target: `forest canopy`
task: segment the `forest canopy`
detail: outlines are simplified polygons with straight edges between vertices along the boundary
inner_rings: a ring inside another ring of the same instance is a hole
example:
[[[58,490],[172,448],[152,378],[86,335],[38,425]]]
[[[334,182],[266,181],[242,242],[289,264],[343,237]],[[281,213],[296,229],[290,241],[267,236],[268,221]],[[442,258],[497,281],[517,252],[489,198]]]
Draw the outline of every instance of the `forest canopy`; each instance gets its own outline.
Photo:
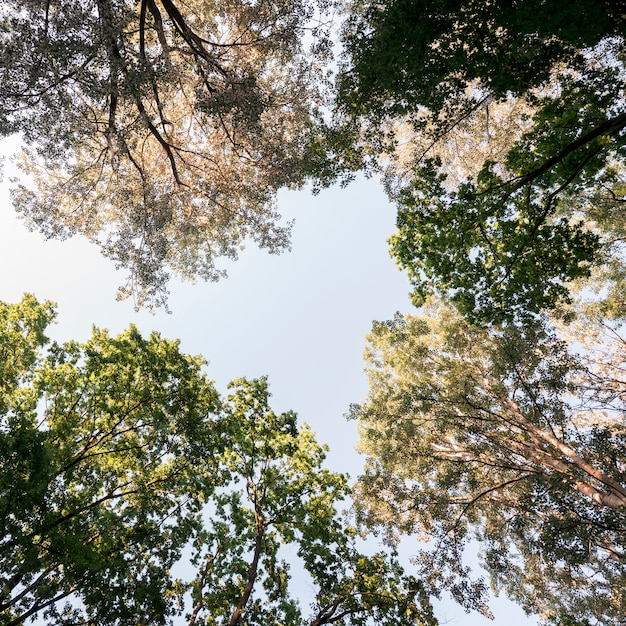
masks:
[[[44,335],[55,308],[28,295],[19,305],[0,304],[0,623],[17,625],[35,616],[50,623],[163,624],[182,618],[189,625],[284,623],[290,625],[436,624],[428,598],[449,591],[464,608],[489,613],[485,583],[471,578],[463,550],[477,540],[491,584],[549,625],[590,626],[621,623],[626,612],[625,303],[626,2],[622,0],[461,0],[189,0],[8,0],[0,5],[0,136],[20,135],[23,146],[11,199],[28,226],[56,239],[82,233],[129,276],[117,295],[134,297],[137,307],[166,305],[169,276],[215,280],[225,275],[219,260],[234,257],[249,240],[273,253],[289,249],[290,225],[282,222],[275,201],[280,188],[319,187],[361,171],[379,176],[397,211],[397,231],[389,240],[392,257],[411,279],[417,312],[374,324],[367,350],[369,395],[349,413],[358,423],[367,469],[352,491],[347,477],[324,468],[325,449],[291,412],[273,413],[266,379],[237,379],[223,398],[203,373],[203,361],[156,334],[146,339],[133,327],[115,337],[97,328],[86,342],[49,343]],[[284,547],[292,548],[314,591],[309,613],[291,593]],[[399,564],[394,545],[406,534],[433,541],[417,558],[417,572],[408,575]],[[361,550],[359,533],[383,532],[390,546],[373,554]],[[357,522],[338,513],[338,505],[355,494]],[[186,578],[170,573],[184,558],[193,574]]]
[[[115,0],[46,1],[40,2],[3,2],[0,8],[0,135],[21,134],[27,147],[18,163],[28,178],[14,190],[13,202],[28,224],[50,237],[63,238],[79,232],[100,246],[103,254],[128,271],[128,281],[118,295],[135,295],[137,306],[165,304],[167,279],[172,272],[184,278],[216,280],[224,274],[218,264],[219,257],[235,258],[242,243],[249,238],[273,253],[289,248],[289,225],[281,222],[274,202],[278,188],[303,185],[322,156],[318,146],[322,125],[320,108],[324,102],[324,63],[328,56],[326,1],[309,0],[192,2]]]
[[[88,342],[48,343],[44,333],[56,314],[53,306],[26,295],[20,303],[0,305],[0,624],[14,626],[35,617],[51,625],[91,623],[125,625],[182,623],[193,625],[265,626],[271,623],[307,626],[328,624],[434,626],[436,622],[421,580],[404,573],[394,553],[361,551],[355,527],[337,509],[351,495],[347,477],[323,466],[327,448],[317,443],[310,427],[298,424],[295,412],[275,413],[270,406],[267,379],[232,381],[227,397],[221,397],[202,370],[204,359],[180,353],[178,344],[155,333],[146,339],[133,327],[115,337],[96,327]],[[290,585],[291,567],[311,582],[311,606],[303,606]]]
[[[407,534],[433,541],[417,559],[431,594],[448,588],[465,608],[486,611],[484,588],[470,577],[463,550],[477,540],[491,584],[549,625],[620,624],[626,612],[624,589],[626,486],[624,446],[624,193],[626,51],[624,37],[626,6],[623,2],[519,0],[515,3],[462,1],[396,0],[387,3],[353,0],[341,33],[344,51],[337,83],[338,118],[379,173],[398,210],[397,231],[389,240],[392,255],[410,277],[417,312],[374,324],[366,351],[370,395],[350,411],[361,431],[360,450],[367,455],[366,471],[357,484],[358,508],[364,526],[384,532],[392,544]]]
[[[518,320],[569,300],[570,282],[603,271],[616,300],[621,300],[624,181],[624,130],[626,126],[624,22],[626,17],[625,3],[588,0],[568,3],[522,0],[514,3],[401,0],[385,3],[355,0],[343,29],[345,56],[339,79],[339,104],[344,117],[359,128],[361,140],[383,152],[387,188],[398,207],[398,233],[391,238],[392,254],[413,280],[415,303],[419,305],[432,292],[450,298],[466,317],[482,323]]]
[[[27,147],[19,161],[25,176],[14,190],[13,203],[29,225],[54,238],[83,233],[129,275],[118,295],[135,297],[137,306],[165,305],[169,276],[215,280],[225,275],[219,258],[234,258],[249,239],[273,253],[289,249],[289,225],[280,220],[275,197],[280,188],[327,184],[361,168],[382,173],[390,197],[398,206],[398,232],[390,241],[393,256],[413,281],[416,305],[433,292],[450,298],[463,314],[481,323],[517,320],[570,300],[570,281],[600,277],[610,293],[607,308],[618,312],[625,288],[622,281],[624,108],[624,3],[581,0],[569,3],[522,0],[514,3],[399,0],[391,2],[311,0],[230,0],[179,4],[170,0],[4,3],[0,11],[0,135],[21,134]],[[333,63],[331,29],[338,25],[341,42]],[[331,19],[342,8],[342,24]]]

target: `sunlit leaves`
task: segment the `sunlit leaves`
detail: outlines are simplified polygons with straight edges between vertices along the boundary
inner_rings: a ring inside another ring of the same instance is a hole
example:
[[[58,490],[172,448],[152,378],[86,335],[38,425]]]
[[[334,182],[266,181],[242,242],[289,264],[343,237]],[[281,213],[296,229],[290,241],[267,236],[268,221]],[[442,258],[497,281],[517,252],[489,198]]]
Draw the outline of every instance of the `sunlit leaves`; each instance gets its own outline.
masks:
[[[93,622],[105,624],[168,624],[184,615],[188,625],[260,625],[319,626],[332,623],[406,625],[436,623],[422,582],[405,575],[394,554],[361,552],[355,527],[338,510],[351,496],[348,478],[324,467],[326,448],[318,444],[310,427],[298,425],[295,412],[275,413],[270,406],[267,380],[234,380],[228,397],[221,399],[202,371],[204,359],[181,354],[177,343],[154,334],[145,339],[134,326],[114,338],[96,327],[88,341],[46,345],[45,328],[54,317],[54,307],[27,296],[17,305],[0,304],[0,346],[5,352],[0,389],[0,622],[19,625],[34,616],[50,624]],[[311,607],[303,606],[290,584],[292,568],[312,586]]]
[[[390,239],[391,251],[401,267],[407,270],[415,287],[414,302],[419,306],[429,294],[440,293],[450,298],[469,320],[483,322],[522,319],[569,299],[568,281],[589,275],[591,265],[596,261],[600,248],[599,235],[584,228],[582,222],[565,218],[551,218],[557,209],[541,192],[530,186],[515,188],[489,170],[482,172],[478,184],[465,183],[456,191],[448,191],[432,164],[420,169],[410,186],[406,186],[398,195],[398,231]]]
[[[274,203],[278,188],[300,185],[325,158],[317,146],[321,122],[323,66],[327,59],[325,2],[302,0],[261,1],[227,0],[217,3],[191,3],[94,0],[87,3],[34,3],[25,8],[6,6],[0,15],[1,53],[0,128],[4,134],[20,131],[34,150],[25,152],[20,162],[31,183],[20,184],[14,194],[14,203],[30,225],[55,238],[80,232],[102,247],[103,253],[129,272],[128,284],[120,289],[120,296],[134,295],[137,306],[165,304],[167,279],[172,272],[188,279],[218,280],[224,274],[217,261],[222,257],[235,258],[242,244],[249,239],[275,253],[289,246],[289,226],[281,222]],[[303,43],[305,32],[316,53],[310,57]]]
[[[366,401],[351,410],[361,429],[361,448],[368,456],[367,469],[358,486],[362,518],[369,526],[383,528],[392,540],[404,532],[432,538],[435,545],[418,558],[427,582],[440,589],[451,590],[464,606],[482,611],[484,587],[473,585],[462,563],[462,550],[468,537],[476,532],[492,582],[526,608],[547,620],[561,614],[603,625],[623,614],[626,601],[621,591],[624,579],[624,530],[626,503],[626,461],[622,452],[626,433],[623,422],[623,340],[618,332],[586,320],[587,336],[574,333],[573,338],[538,321],[523,328],[494,326],[487,330],[473,327],[443,304],[429,306],[422,317],[406,316],[374,325],[367,353],[370,392]]]
[[[33,614],[45,615],[47,623],[63,623],[63,600],[70,597],[84,606],[77,612],[94,620],[123,624],[145,620],[164,624],[171,605],[167,593],[172,584],[168,572],[195,527],[199,509],[198,486],[209,487],[210,462],[194,468],[189,463],[206,457],[212,438],[206,428],[206,418],[220,406],[217,395],[200,370],[203,361],[180,354],[177,344],[154,335],[146,340],[133,328],[115,338],[97,329],[87,343],[52,344],[46,352],[43,331],[53,316],[51,306],[27,297],[18,305],[1,305],[6,314],[0,332],[3,342],[13,339],[19,357],[19,345],[12,336],[17,315],[24,330],[21,341],[28,346],[21,353],[33,355],[20,363],[19,377],[8,376],[2,389],[0,493],[1,511],[0,569],[5,582],[0,597],[0,613],[13,616],[18,624]],[[33,400],[27,407],[15,399],[30,393]]]

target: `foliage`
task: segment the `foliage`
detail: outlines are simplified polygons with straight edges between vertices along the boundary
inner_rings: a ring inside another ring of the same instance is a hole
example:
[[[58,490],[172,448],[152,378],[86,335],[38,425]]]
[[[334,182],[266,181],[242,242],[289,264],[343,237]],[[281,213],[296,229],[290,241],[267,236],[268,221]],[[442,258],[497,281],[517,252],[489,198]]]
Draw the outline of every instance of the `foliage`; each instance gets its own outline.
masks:
[[[52,344],[45,353],[45,327],[53,317],[51,303],[40,304],[30,295],[17,305],[1,304],[0,343],[3,347],[0,432],[0,624],[19,624],[35,614],[50,624],[81,623],[83,619],[110,624],[162,623],[172,604],[169,568],[177,561],[196,524],[201,501],[194,495],[212,470],[209,451],[213,445],[203,424],[208,414],[218,408],[218,396],[200,370],[203,361],[180,354],[176,343],[153,335],[146,341],[133,327],[114,339],[98,329],[87,343]]]
[[[526,320],[544,308],[554,308],[561,302],[571,302],[568,281],[589,276],[591,263],[602,260],[599,235],[585,228],[583,222],[561,217],[548,221],[547,217],[553,210],[554,195],[531,186],[508,185],[492,172],[482,172],[479,184],[465,183],[456,191],[448,192],[431,163],[421,169],[410,187],[402,190],[399,195],[398,231],[389,240],[392,252],[401,267],[407,269],[415,288],[412,301],[419,307],[428,296],[438,291],[447,295],[469,320],[480,323]],[[578,185],[570,191],[579,196],[564,196],[560,203],[573,207],[584,198]]]
[[[434,589],[448,588],[465,607],[483,610],[484,590],[462,563],[463,547],[475,535],[482,549],[482,560],[494,586],[549,623],[617,624],[626,612],[626,475],[623,372],[626,361],[626,343],[616,329],[587,321],[586,334],[577,333],[568,342],[544,321],[530,326],[483,329],[472,326],[444,305],[431,305],[421,317],[406,316],[374,325],[367,353],[370,392],[365,402],[352,408],[351,416],[359,421],[361,450],[369,456],[357,491],[362,520],[370,527],[383,527],[392,541],[398,534],[411,533],[434,540],[434,547],[420,554],[421,571]]]
[[[566,5],[555,1],[521,0],[515,3],[469,0],[393,0],[384,4],[368,0],[351,0],[343,33],[348,55],[340,83],[343,101],[356,109],[383,119],[388,115],[420,114],[423,107],[432,102],[432,111],[461,111],[468,102],[461,99],[471,87],[486,90],[497,100],[510,92],[521,95],[531,89],[540,87],[548,81],[556,64],[568,65],[582,62],[580,50],[594,46],[607,37],[622,35],[624,28],[623,3],[606,0],[576,0]]]
[[[16,625],[36,617],[50,624],[168,624],[185,612],[187,624],[282,624],[318,626],[325,624],[435,624],[421,581],[404,574],[393,555],[360,553],[355,532],[337,513],[336,506],[350,495],[346,477],[323,468],[325,449],[316,443],[310,428],[297,426],[295,413],[275,414],[269,407],[267,381],[234,381],[232,395],[222,400],[202,372],[203,360],[180,353],[177,343],[153,334],[145,340],[133,326],[115,338],[96,328],[87,343],[46,344],[45,329],[55,316],[52,305],[27,296],[18,305],[0,304],[0,580],[0,624]],[[315,588],[313,615],[305,618],[289,590],[288,546],[292,546]],[[176,580],[171,572],[174,567],[192,574]]]
[[[238,624],[263,624],[274,623],[317,626],[333,623],[358,626],[368,624],[435,624],[421,582],[403,574],[394,557],[379,553],[369,557],[356,549],[356,531],[337,516],[336,504],[350,495],[345,477],[321,467],[326,450],[317,444],[310,429],[297,427],[295,413],[276,414],[268,407],[267,382],[238,380],[231,384],[234,390],[217,425],[223,453],[219,461],[229,477],[227,490],[216,494],[212,500],[215,509],[206,528],[196,539],[194,561],[200,573],[192,584],[195,607],[189,624]],[[289,565],[280,553],[290,546],[295,546],[301,564],[316,590],[311,617],[303,617],[297,603],[290,597],[287,586]]]
[[[418,303],[435,291],[452,299],[467,317],[482,323],[521,319],[569,299],[569,281],[585,277],[620,252],[621,218],[617,227],[605,216],[620,213],[623,202],[623,167],[626,112],[624,105],[624,3],[583,1],[568,4],[530,0],[515,3],[402,0],[386,3],[354,0],[342,35],[348,53],[338,85],[341,117],[359,121],[365,142],[375,151],[386,151],[388,191],[399,207],[398,234],[391,239],[392,254],[410,274]],[[516,125],[499,113],[511,106],[518,114]],[[459,170],[459,160],[471,164]]]
[[[50,236],[63,238],[79,232],[101,246],[102,253],[130,272],[127,285],[119,290],[122,297],[133,294],[138,306],[164,304],[168,275],[173,272],[185,278],[219,279],[224,273],[215,262],[221,257],[234,258],[247,238],[275,253],[289,246],[289,226],[281,222],[274,203],[280,187],[301,185],[324,156],[320,149],[323,70],[330,49],[322,14],[327,8],[326,0],[229,0],[179,3],[173,0],[104,0],[74,1],[48,0],[29,2],[4,2],[0,11],[0,135],[20,132],[30,148],[24,151],[19,163],[28,177],[14,192],[14,204],[30,226]],[[313,47],[307,51],[301,41],[306,33]]]

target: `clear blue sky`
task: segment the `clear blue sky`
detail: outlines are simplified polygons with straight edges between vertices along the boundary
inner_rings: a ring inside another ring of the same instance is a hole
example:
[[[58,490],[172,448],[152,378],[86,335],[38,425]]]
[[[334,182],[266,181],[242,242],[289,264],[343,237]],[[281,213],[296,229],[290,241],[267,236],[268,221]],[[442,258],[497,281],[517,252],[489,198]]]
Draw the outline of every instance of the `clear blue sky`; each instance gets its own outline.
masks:
[[[135,312],[131,301],[115,302],[115,290],[125,277],[89,243],[77,237],[64,242],[46,241],[40,234],[28,232],[15,215],[10,204],[7,180],[11,172],[5,163],[5,182],[0,189],[0,263],[4,270],[0,284],[0,300],[17,301],[25,291],[34,293],[40,300],[49,299],[58,303],[58,322],[50,334],[57,340],[88,338],[93,323],[117,333],[133,322],[146,334],[154,330],[169,338],[180,338],[183,351],[209,359],[208,373],[223,393],[227,382],[235,377],[268,375],[275,411],[295,410],[331,448],[327,463],[332,469],[358,475],[363,461],[354,451],[357,427],[343,418],[351,402],[359,401],[367,394],[362,359],[364,337],[373,322],[410,310],[408,281],[389,258],[386,239],[394,230],[395,212],[376,181],[360,179],[345,189],[331,188],[314,197],[307,191],[281,193],[279,210],[286,219],[295,219],[292,252],[274,256],[250,247],[236,263],[228,263],[229,278],[219,283],[171,283],[170,314]],[[475,626],[490,624],[483,616],[467,615],[450,600],[437,605],[441,623]],[[493,604],[496,625],[525,626],[536,622],[525,618],[519,608],[502,599]]]

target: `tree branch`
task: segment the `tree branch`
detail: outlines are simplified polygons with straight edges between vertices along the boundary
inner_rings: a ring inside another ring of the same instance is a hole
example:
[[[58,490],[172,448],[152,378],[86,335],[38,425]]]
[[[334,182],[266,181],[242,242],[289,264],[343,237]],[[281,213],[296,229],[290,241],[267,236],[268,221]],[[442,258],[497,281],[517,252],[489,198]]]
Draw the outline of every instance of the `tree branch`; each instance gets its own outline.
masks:
[[[611,135],[618,132],[626,127],[626,112],[615,117],[608,119],[598,124],[595,128],[579,137],[554,156],[547,160],[540,166],[534,170],[522,176],[511,179],[509,183],[514,182],[513,191],[533,181],[556,165],[578,149],[589,143],[595,139],[604,135]]]

